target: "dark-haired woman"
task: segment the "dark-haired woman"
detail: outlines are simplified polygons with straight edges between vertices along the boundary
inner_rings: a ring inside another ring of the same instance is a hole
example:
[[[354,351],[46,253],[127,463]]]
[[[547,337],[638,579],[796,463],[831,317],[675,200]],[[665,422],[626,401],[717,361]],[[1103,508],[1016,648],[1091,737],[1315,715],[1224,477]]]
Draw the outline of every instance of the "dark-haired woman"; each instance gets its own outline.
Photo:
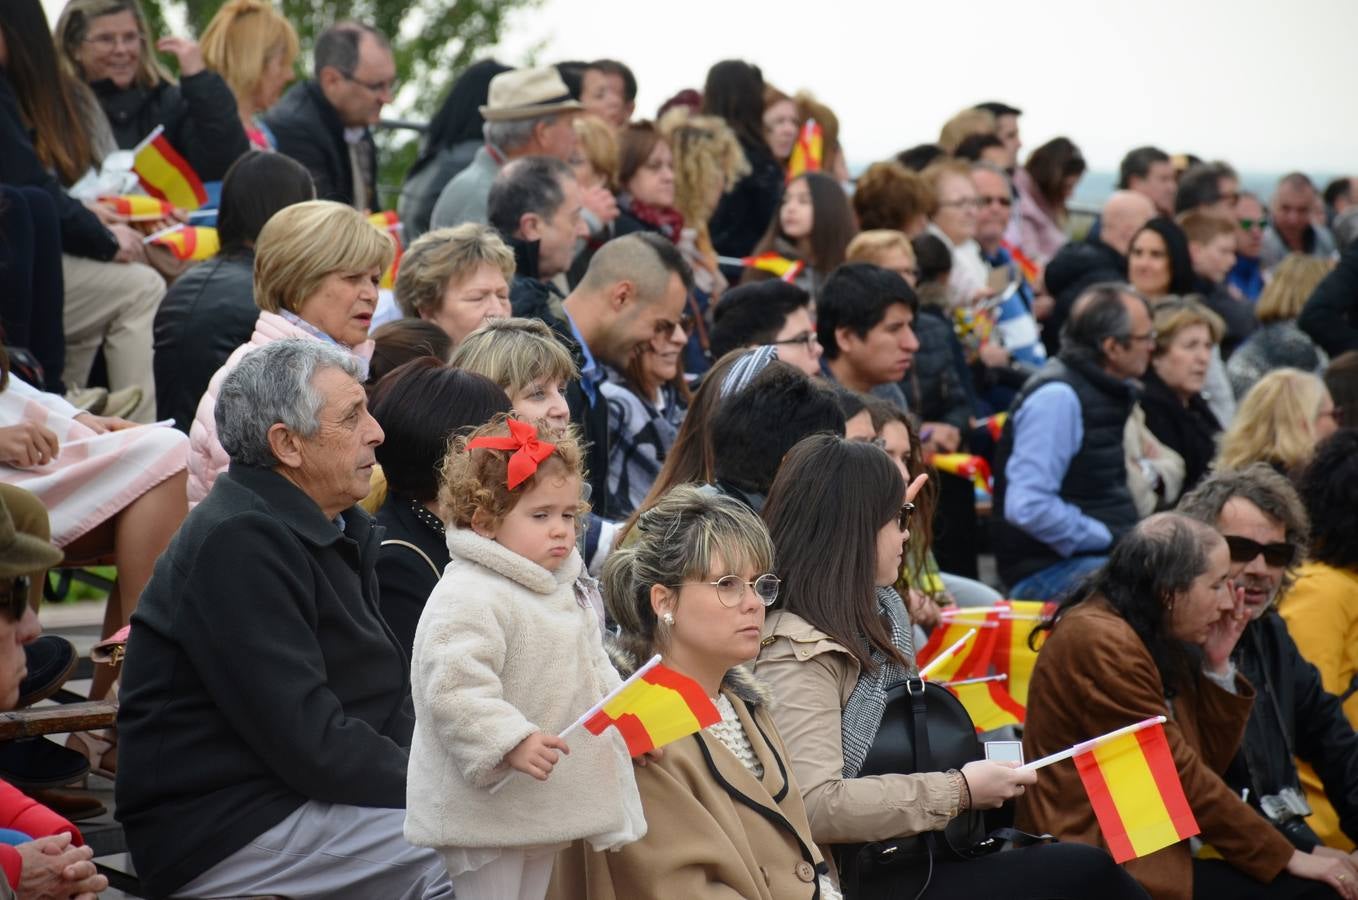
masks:
[[[483,376],[447,366],[434,356],[412,360],[389,373],[374,390],[371,411],[386,435],[376,454],[386,478],[388,494],[376,516],[377,524],[386,528],[376,567],[383,616],[409,657],[412,650],[416,627],[427,600],[450,559],[437,499],[440,467],[446,455],[449,439],[462,428],[475,428],[510,410],[509,400],[502,388]]]
[[[409,171],[402,186],[397,208],[404,227],[404,241],[407,246],[429,229],[433,208],[444,186],[470,164],[476,153],[486,142],[483,133],[484,119],[479,110],[487,101],[490,80],[511,68],[491,59],[485,59],[468,66],[452,84],[441,106],[430,123],[429,130],[421,155]]]
[[[100,116],[89,90],[60,71],[40,0],[8,0],[0,5],[0,183],[39,188],[55,203],[61,236],[63,309],[58,312],[65,339],[64,382],[69,387],[83,387],[90,376],[96,354],[103,347],[111,390],[135,388],[142,397],[127,418],[146,423],[155,416],[155,396],[152,372],[152,322],[166,284],[154,270],[136,261],[145,259],[141,235],[103,207],[84,205],[66,192],[98,162],[98,148],[86,124],[90,115]]]
[[[742,257],[750,254],[777,214],[785,176],[763,135],[764,85],[762,73],[757,66],[738,60],[726,60],[711,66],[703,90],[702,114],[723,118],[736,135],[751,170],[723,195],[710,221],[709,227],[713,245],[719,256]],[[738,281],[742,269],[735,267],[724,270],[729,281]]]
[[[1299,569],[1297,581],[1286,595],[1280,609],[1300,653],[1319,670],[1326,691],[1345,698],[1343,707],[1350,722],[1358,728],[1358,693],[1352,689],[1358,678],[1358,429],[1345,428],[1321,442],[1300,478],[1299,491],[1311,520],[1311,551],[1309,561]],[[1341,830],[1339,818],[1314,770],[1308,764],[1298,767],[1313,814],[1307,821],[1326,844],[1350,850],[1354,847]]]
[[[1248,619],[1242,594],[1236,594],[1229,579],[1231,561],[1225,541],[1213,528],[1179,514],[1161,513],[1143,521],[1115,546],[1106,564],[1085,587],[1063,602],[1051,626],[1031,680],[1024,739],[1024,755],[1031,760],[1158,714],[1169,717],[1164,727],[1177,775],[1200,832],[1197,839],[1213,848],[1216,858],[1196,858],[1188,839],[1124,863],[1126,868],[1156,899],[1311,897],[1358,897],[1349,861],[1297,851],[1270,822],[1253,811],[1221,777],[1239,748],[1255,692],[1230,658]],[[1044,769],[1035,786],[1019,803],[1017,825],[1026,830],[1048,831],[1063,840],[1109,846],[1083,791],[1075,765],[1060,763]]]
[[[1015,172],[1014,183],[1019,199],[1016,218],[1006,236],[1041,266],[1046,264],[1069,239],[1066,230],[1068,215],[1066,206],[1087,166],[1079,149],[1068,138],[1058,137],[1035,149],[1029,156],[1024,165]]]
[[[773,691],[772,717],[788,747],[793,776],[801,788],[813,836],[829,860],[836,844],[882,841],[941,829],[966,808],[996,808],[1034,784],[1036,773],[985,760],[968,763],[962,770],[858,777],[881,723],[889,687],[915,671],[910,619],[893,588],[901,566],[911,500],[925,484],[918,476],[908,489],[894,461],[875,445],[819,434],[799,442],[783,461],[764,509],[783,581],[776,609],[767,616],[756,673]],[[937,898],[995,896],[1010,898],[1128,898],[1145,896],[1104,852],[1064,843],[1001,853],[966,862],[934,860],[928,896]]]
[[[200,400],[214,372],[223,365],[234,350],[250,338],[259,315],[253,292],[254,243],[262,226],[278,209],[315,198],[309,171],[288,156],[251,150],[230,167],[223,182],[217,225],[222,247],[217,256],[193,267],[173,282],[154,318],[154,360],[159,416],[175,418],[175,426],[187,434]]]
[[[753,252],[756,256],[768,251],[801,263],[805,266],[793,282],[815,297],[826,277],[845,260],[847,247],[857,232],[853,211],[841,186],[829,175],[817,172],[803,174],[791,180],[785,188],[777,215]],[[751,267],[746,269],[742,282],[747,283],[777,277],[771,273]]]

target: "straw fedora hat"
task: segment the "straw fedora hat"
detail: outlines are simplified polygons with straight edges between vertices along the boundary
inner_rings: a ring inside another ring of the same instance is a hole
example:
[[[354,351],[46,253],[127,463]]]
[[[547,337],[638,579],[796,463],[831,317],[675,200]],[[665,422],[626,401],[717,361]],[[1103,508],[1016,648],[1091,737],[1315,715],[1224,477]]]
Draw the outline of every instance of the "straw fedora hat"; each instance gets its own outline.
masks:
[[[583,109],[582,105],[571,97],[569,90],[554,67],[512,70],[496,76],[490,81],[487,104],[478,108],[486,121],[504,121],[538,117],[560,112]]]

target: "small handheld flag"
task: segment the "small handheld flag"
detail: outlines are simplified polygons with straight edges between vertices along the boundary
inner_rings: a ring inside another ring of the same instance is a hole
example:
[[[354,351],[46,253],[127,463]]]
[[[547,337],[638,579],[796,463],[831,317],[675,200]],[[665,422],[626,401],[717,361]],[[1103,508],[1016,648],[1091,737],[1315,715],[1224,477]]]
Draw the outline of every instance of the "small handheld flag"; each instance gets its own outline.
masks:
[[[975,488],[988,493],[992,493],[992,476],[989,464],[983,457],[962,453],[937,453],[925,460],[939,471],[971,479]]]
[[[195,172],[164,136],[164,125],[159,125],[134,150],[134,161],[133,168],[147,192],[153,196],[166,201],[181,209],[190,210],[197,209],[207,203],[208,196],[201,181]]]
[[[970,716],[977,733],[989,731],[1008,725],[1021,725],[1025,722],[1026,710],[1014,700],[1004,686],[1007,677],[1003,674],[943,683],[959,700]]]
[[[984,429],[995,442],[998,442],[1001,438],[1004,425],[1008,417],[1008,412],[1000,412],[976,421],[976,427],[980,429]]]
[[[174,206],[166,201],[143,195],[100,196],[97,201],[103,206],[125,217],[132,222],[158,222],[174,216]]]
[[[1021,768],[1037,769],[1072,756],[1100,827],[1115,862],[1120,863],[1155,852],[1201,832],[1189,805],[1163,729],[1166,718],[1163,714],[1111,732],[1056,754],[1029,763]]]
[[[581,720],[584,728],[597,736],[610,726],[617,728],[625,740],[630,754],[635,757],[721,721],[720,712],[699,685],[691,679],[663,665],[658,654],[631,678]]]
[[[971,627],[945,649],[931,653],[919,670],[921,680],[941,671],[943,666],[959,654],[963,647],[977,635],[978,627]],[[946,674],[949,676],[959,674],[966,661],[966,657],[958,657],[960,665],[949,667]],[[932,636],[930,640],[917,656],[917,660],[922,661],[926,660],[925,653],[934,643]],[[952,626],[936,628],[935,633],[942,631],[945,637],[951,637]]]
[[[804,172],[818,172],[823,168],[824,152],[824,135],[822,126],[813,118],[808,118],[801,128],[787,165],[787,177],[789,181]]]
[[[189,226],[180,224],[154,233],[143,239],[143,243],[168,249],[180,261],[201,261],[215,256],[220,251],[220,238],[216,228],[204,226]]]
[[[400,263],[403,253],[403,225],[400,220],[397,212],[389,210],[371,214],[367,217],[369,222],[392,237],[395,248],[395,254],[391,263],[382,274],[379,287],[388,290],[394,290]]]
[[[793,282],[805,268],[805,263],[800,260],[791,260],[771,251],[756,256],[738,257],[719,257],[718,262],[723,265],[735,265],[753,268],[769,273],[787,282]]]

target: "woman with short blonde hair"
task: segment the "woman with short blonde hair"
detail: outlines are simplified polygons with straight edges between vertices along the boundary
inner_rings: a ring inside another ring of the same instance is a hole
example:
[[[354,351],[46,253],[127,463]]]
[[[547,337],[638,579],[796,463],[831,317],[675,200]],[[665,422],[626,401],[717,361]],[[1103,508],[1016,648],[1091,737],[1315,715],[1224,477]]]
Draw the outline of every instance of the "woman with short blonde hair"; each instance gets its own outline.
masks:
[[[1315,375],[1292,368],[1282,368],[1269,373],[1259,380],[1244,397],[1230,427],[1223,436],[1215,467],[1221,470],[1236,470],[1256,462],[1265,462],[1286,475],[1296,474],[1309,461],[1317,443],[1338,429],[1333,401],[1323,381]]]
[[[509,287],[515,272],[514,253],[494,229],[478,223],[464,223],[455,227],[437,229],[423,234],[403,254],[395,288],[396,301],[406,316],[428,320],[442,328],[455,346],[487,322],[511,315]]]
[[[537,319],[505,318],[490,321],[467,337],[455,350],[449,365],[479,374],[498,384],[506,393],[516,413],[528,420],[546,419],[553,427],[564,429],[570,422],[565,396],[567,385],[579,376],[579,371],[570,354],[546,324]]]
[[[229,0],[216,13],[202,34],[201,48],[204,61],[208,68],[220,74],[235,94],[242,124],[253,146],[263,149],[274,149],[277,143],[258,118],[278,101],[283,89],[293,76],[293,67],[300,50],[297,33],[289,21],[281,15],[269,0]]]
[[[1254,308],[1261,326],[1239,346],[1227,362],[1226,369],[1235,397],[1241,397],[1266,373],[1283,366],[1321,374],[1329,362],[1328,355],[1295,323],[1304,304],[1333,265],[1330,261],[1307,255],[1294,253],[1288,255],[1274,270]]]
[[[261,230],[255,243],[254,296],[260,311],[251,339],[237,348],[211,379],[197,409],[190,431],[189,502],[193,506],[204,498],[229,460],[218,439],[215,412],[218,386],[246,354],[260,346],[288,338],[318,340],[340,347],[359,361],[363,382],[374,346],[368,335],[376,305],[381,274],[393,259],[395,250],[391,238],[351,207],[331,201],[307,201],[284,208],[272,216]]]

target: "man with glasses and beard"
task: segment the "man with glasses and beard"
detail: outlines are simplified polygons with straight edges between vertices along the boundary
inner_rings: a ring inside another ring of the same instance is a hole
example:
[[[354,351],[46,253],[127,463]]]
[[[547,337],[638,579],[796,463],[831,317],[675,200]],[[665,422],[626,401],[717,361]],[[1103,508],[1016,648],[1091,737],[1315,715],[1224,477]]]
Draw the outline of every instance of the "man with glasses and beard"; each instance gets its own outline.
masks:
[[[1241,470],[1213,473],[1179,503],[1178,511],[1214,527],[1225,537],[1230,552],[1235,589],[1241,593],[1250,620],[1233,653],[1231,679],[1238,668],[1257,693],[1241,745],[1225,776],[1228,783],[1253,807],[1266,817],[1301,851],[1350,859],[1351,877],[1358,878],[1358,862],[1341,851],[1323,845],[1304,819],[1311,813],[1301,789],[1295,759],[1309,763],[1317,772],[1349,838],[1358,838],[1358,738],[1344,714],[1339,699],[1324,690],[1320,672],[1302,657],[1274,603],[1291,583],[1295,569],[1306,555],[1309,524],[1303,505],[1289,481],[1265,464],[1256,464]]]

